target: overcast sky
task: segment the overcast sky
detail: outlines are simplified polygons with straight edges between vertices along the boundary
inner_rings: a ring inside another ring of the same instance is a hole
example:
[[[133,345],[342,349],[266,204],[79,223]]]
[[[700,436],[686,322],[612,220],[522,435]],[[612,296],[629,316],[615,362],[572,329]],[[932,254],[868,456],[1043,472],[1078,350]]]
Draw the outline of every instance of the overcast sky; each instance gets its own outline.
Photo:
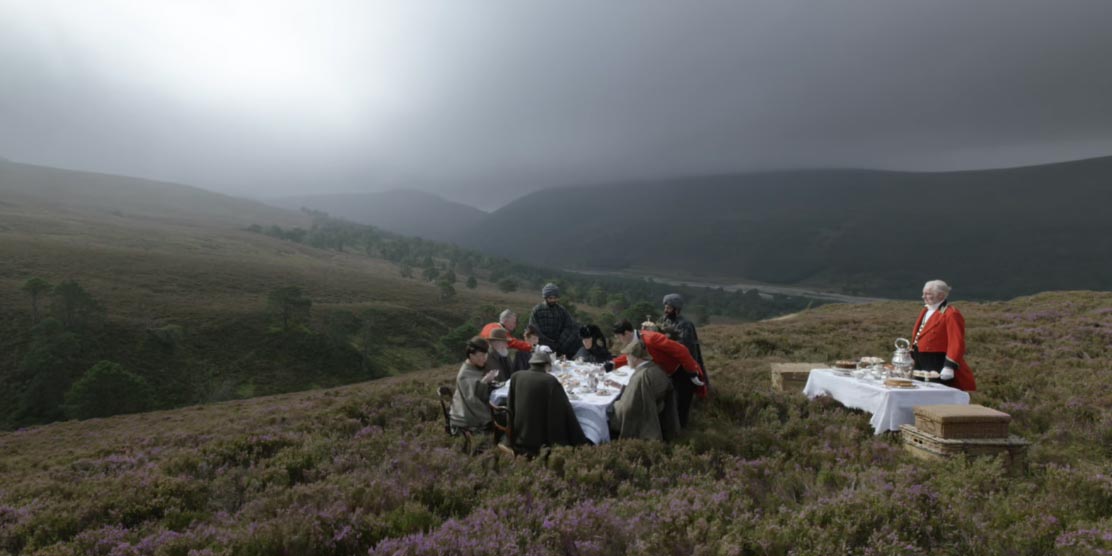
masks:
[[[929,170],[998,167],[1112,154],[1112,0],[877,0],[646,1],[203,0],[0,0],[0,157],[23,162],[157,178],[253,197],[417,187],[489,209],[531,190],[556,185],[776,168],[857,167]]]

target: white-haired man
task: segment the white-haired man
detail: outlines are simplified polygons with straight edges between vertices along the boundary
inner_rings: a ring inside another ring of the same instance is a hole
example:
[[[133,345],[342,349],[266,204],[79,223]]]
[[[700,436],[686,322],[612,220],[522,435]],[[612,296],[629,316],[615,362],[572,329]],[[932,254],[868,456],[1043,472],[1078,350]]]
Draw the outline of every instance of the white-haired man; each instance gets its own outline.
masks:
[[[532,344],[526,341],[514,338],[513,334],[518,324],[518,317],[513,311],[507,308],[500,313],[498,322],[487,323],[482,329],[480,335],[485,338],[489,337],[494,328],[502,327],[508,332],[508,347],[519,352],[525,352],[527,353],[532,351]]]
[[[948,304],[948,297],[952,287],[942,280],[933,280],[925,283],[922,294],[924,306],[913,328],[912,354],[917,369],[939,372],[942,383],[965,391],[974,391],[976,386],[972,371],[964,359],[965,349],[965,321],[958,309]]]

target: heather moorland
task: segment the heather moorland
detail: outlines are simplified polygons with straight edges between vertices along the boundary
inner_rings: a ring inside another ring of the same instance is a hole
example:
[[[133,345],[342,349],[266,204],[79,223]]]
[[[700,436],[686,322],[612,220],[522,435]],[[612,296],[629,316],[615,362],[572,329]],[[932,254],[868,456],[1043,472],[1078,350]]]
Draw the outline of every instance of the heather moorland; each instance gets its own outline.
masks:
[[[968,320],[969,358],[980,384],[972,400],[1012,414],[1012,431],[1032,442],[1026,469],[1012,474],[996,459],[923,462],[905,453],[894,435],[873,436],[866,415],[830,401],[770,390],[769,362],[814,361],[888,352],[891,339],[907,333],[916,310],[914,302],[826,306],[783,319],[702,329],[715,395],[696,407],[691,428],[671,445],[627,440],[596,447],[555,449],[544,459],[511,458],[496,451],[469,458],[445,432],[433,387],[453,381],[454,365],[344,387],[85,421],[71,421],[0,434],[0,553],[13,554],[794,554],[1108,554],[1112,549],[1112,390],[1106,386],[1112,364],[1112,293],[1062,292],[991,303],[958,303]]]

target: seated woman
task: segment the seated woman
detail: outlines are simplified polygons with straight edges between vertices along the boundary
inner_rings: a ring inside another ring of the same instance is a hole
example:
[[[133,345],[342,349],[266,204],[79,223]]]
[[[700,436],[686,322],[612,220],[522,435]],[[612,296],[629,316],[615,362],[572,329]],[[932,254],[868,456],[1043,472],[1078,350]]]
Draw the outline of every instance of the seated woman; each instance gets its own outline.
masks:
[[[513,446],[516,452],[536,455],[543,446],[566,445],[581,445],[590,443],[583,432],[565,391],[557,379],[547,372],[551,367],[551,351],[544,345],[532,353],[529,370],[515,373],[511,379],[508,398]]]
[[[606,337],[600,328],[597,325],[592,324],[580,327],[579,334],[582,342],[582,346],[575,355],[574,359],[588,363],[601,364],[605,363],[611,360],[612,356],[609,351]]]
[[[644,343],[635,339],[622,350],[634,372],[629,382],[614,405],[614,415],[610,425],[612,433],[622,438],[638,438],[650,440],[662,440],[671,439],[680,428],[672,382],[666,374],[655,364]]]
[[[489,343],[481,337],[475,337],[468,341],[466,348],[466,359],[459,370],[456,387],[449,414],[450,423],[455,428],[479,432],[488,430],[491,425],[491,412],[489,406],[490,384],[498,375],[498,370],[484,371],[490,348]]]

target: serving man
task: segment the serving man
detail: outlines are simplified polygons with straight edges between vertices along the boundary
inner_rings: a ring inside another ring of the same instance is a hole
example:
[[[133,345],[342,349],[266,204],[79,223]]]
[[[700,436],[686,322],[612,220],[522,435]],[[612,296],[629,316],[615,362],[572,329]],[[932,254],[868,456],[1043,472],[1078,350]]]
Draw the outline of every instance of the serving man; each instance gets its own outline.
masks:
[[[967,391],[974,391],[976,386],[972,371],[964,359],[965,349],[965,323],[963,317],[956,307],[948,305],[948,296],[952,288],[943,280],[931,280],[924,285],[922,296],[925,306],[920,313],[913,330],[912,353],[916,368],[928,371],[938,371],[943,384]]]
[[[675,380],[687,380],[695,386],[693,394],[701,398],[706,398],[707,390],[703,368],[691,357],[690,353],[684,345],[670,339],[663,333],[646,330],[635,332],[631,323],[626,319],[615,324],[613,329],[617,345],[626,345],[636,340],[643,341],[652,359],[664,373]],[[679,413],[679,421],[682,427],[687,425],[690,402]],[[613,360],[612,367],[621,367],[628,363],[627,355],[621,355]],[[606,363],[608,369],[612,363]]]
[[[707,371],[701,353],[701,349],[694,323],[681,315],[684,304],[684,300],[679,293],[671,293],[663,297],[664,314],[661,324],[662,329],[670,329],[674,331],[676,339],[687,348],[692,357],[703,370],[703,381],[710,383],[707,379]],[[676,392],[679,411],[684,427],[686,423],[695,386],[690,380],[685,380],[682,375],[673,375],[672,378]]]
[[[500,327],[505,329],[508,334],[508,347],[519,352],[528,352],[532,351],[532,344],[524,340],[515,339],[513,335],[518,323],[518,317],[513,311],[507,308],[500,313],[498,322],[487,323],[481,330],[481,336],[488,337],[493,329]]]
[[[537,328],[539,332],[541,345],[549,346],[557,355],[573,357],[578,350],[581,344],[578,332],[579,326],[566,308],[559,304],[560,292],[559,288],[553,283],[548,283],[542,289],[542,297],[544,301],[533,308],[529,323]]]

